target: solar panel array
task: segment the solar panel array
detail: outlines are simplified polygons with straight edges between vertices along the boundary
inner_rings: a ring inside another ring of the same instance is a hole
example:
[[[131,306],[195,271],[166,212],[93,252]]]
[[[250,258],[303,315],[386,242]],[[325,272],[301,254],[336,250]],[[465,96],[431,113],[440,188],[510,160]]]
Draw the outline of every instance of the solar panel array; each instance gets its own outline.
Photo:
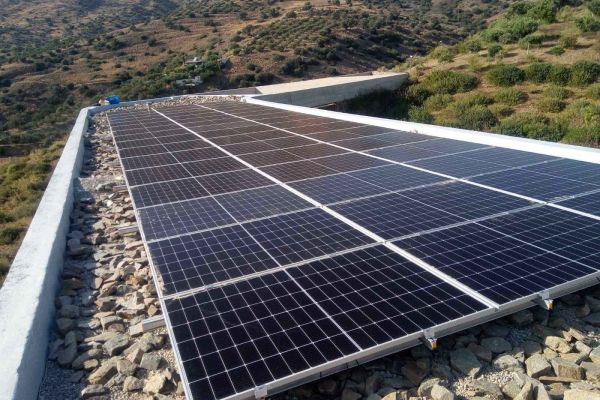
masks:
[[[265,384],[270,390],[321,373],[422,337],[424,333],[471,321],[488,310],[529,301],[547,291],[598,276],[600,264],[600,165],[338,120],[245,103],[212,103],[110,113],[110,124],[154,272],[189,396],[200,400],[252,396],[253,389]]]

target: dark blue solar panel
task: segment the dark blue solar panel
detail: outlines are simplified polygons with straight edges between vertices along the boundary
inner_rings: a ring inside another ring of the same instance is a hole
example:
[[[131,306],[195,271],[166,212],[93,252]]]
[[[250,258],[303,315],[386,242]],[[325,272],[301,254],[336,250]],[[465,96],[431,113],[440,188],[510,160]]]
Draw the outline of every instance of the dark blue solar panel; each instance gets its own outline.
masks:
[[[446,178],[433,174],[398,165],[392,165],[379,168],[368,169],[349,173],[350,176],[357,178],[391,191],[396,191],[430,184],[446,180]]]
[[[600,164],[595,163],[591,163],[568,159],[563,159],[552,162],[524,168],[528,170],[557,177],[570,179],[590,184],[599,185],[600,187]]]
[[[378,186],[370,184],[362,180],[358,179],[346,174],[337,174],[324,177],[309,179],[292,183],[289,185],[320,203],[327,204],[380,194],[386,192],[387,190]]]
[[[506,166],[490,162],[466,158],[461,154],[459,155],[450,155],[409,162],[409,164],[428,170],[454,177],[462,178],[472,176],[503,170],[507,168]]]
[[[558,203],[562,206],[567,207],[583,212],[600,216],[600,192],[590,194],[565,200]]]

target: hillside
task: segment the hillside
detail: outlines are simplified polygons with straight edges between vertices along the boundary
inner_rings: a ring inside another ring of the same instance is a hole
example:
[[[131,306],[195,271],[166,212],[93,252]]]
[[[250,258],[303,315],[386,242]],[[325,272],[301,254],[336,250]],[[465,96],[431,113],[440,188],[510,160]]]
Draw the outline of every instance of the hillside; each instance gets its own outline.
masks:
[[[453,46],[440,46],[425,57],[411,60],[398,69],[411,71],[412,84],[397,93],[382,93],[349,102],[340,106],[342,110],[505,134],[587,146],[600,146],[600,20],[600,2],[596,0],[579,3],[562,4],[546,0],[514,3],[505,14],[485,30]]]

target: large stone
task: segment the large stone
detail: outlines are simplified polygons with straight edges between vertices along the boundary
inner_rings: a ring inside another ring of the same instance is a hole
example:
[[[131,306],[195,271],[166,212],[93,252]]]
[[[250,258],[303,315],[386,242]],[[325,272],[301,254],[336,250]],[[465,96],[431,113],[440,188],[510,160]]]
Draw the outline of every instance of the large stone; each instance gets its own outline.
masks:
[[[600,384],[600,365],[592,362],[583,362],[579,365],[585,370],[586,380],[592,383],[596,384]]]
[[[80,398],[83,399],[87,399],[94,398],[100,396],[101,396],[107,393],[107,391],[103,386],[98,384],[94,384],[86,387],[81,391]]]
[[[594,312],[586,317],[585,320],[587,322],[592,325],[597,327],[600,326],[600,312]]]
[[[590,352],[589,357],[590,358],[592,362],[599,364],[600,364],[600,346],[599,346],[595,348]]]
[[[534,392],[533,386],[531,382],[526,382],[523,386],[521,390],[514,399],[515,400],[532,400]]]
[[[65,367],[70,366],[73,361],[77,355],[77,343],[71,343],[70,345],[64,348],[58,352],[57,362],[61,367]]]
[[[528,310],[522,310],[510,316],[510,319],[512,323],[520,327],[528,325],[534,322],[534,316],[532,312]]]
[[[133,376],[127,376],[124,381],[123,385],[123,389],[127,392],[139,391],[143,389],[144,386],[143,381]]]
[[[98,358],[101,354],[101,350],[99,349],[91,349],[82,353],[74,359],[71,365],[72,368],[77,369],[82,369],[85,362],[89,360],[94,358]]]
[[[350,389],[344,389],[341,396],[341,400],[358,400],[362,398],[362,395],[359,393]]]
[[[116,334],[116,335],[104,343],[103,347],[106,352],[109,356],[119,355],[124,349],[128,347],[130,340],[128,336],[124,334]]]
[[[450,352],[450,364],[452,368],[461,373],[469,376],[474,377],[478,375],[481,370],[481,364],[478,360],[476,356],[470,351],[465,349],[458,349]]]
[[[65,318],[60,318],[55,321],[57,322],[56,323],[57,329],[61,335],[65,335],[70,331],[77,328],[77,322],[75,319]]]
[[[135,364],[130,361],[126,359],[122,359],[117,362],[117,371],[121,374],[125,376],[132,376],[134,375],[137,368]]]
[[[542,348],[540,344],[537,342],[528,340],[528,341],[523,342],[521,345],[526,356],[530,356],[534,354],[538,354],[542,352]]]
[[[73,319],[77,319],[79,316],[79,307],[74,305],[65,305],[59,310],[58,315],[63,318]]]
[[[102,365],[91,374],[88,378],[89,384],[104,384],[117,373],[116,362],[118,361],[115,359],[110,359],[103,362]]]
[[[535,354],[528,358],[525,362],[526,367],[527,375],[533,378],[537,378],[541,376],[548,375],[552,371],[552,367],[545,357],[540,354]]]
[[[422,380],[426,377],[429,371],[427,369],[423,368],[415,362],[411,360],[404,366],[401,369],[402,374],[408,379],[416,386],[420,384]]]
[[[155,353],[148,353],[144,354],[141,360],[140,367],[150,371],[154,371],[158,369],[163,359],[159,354]]]
[[[439,378],[430,378],[425,380],[420,384],[418,388],[417,393],[420,397],[430,397],[432,388],[436,385],[439,384],[440,380]]]
[[[518,383],[513,380],[511,380],[506,383],[502,387],[501,389],[503,394],[507,397],[512,399],[516,397],[521,391],[522,387]]]
[[[318,384],[318,389],[319,393],[331,396],[333,396],[337,394],[340,388],[340,383],[338,380],[332,379],[324,379],[326,380],[321,380]]]
[[[550,349],[559,353],[568,353],[572,350],[572,346],[564,339],[560,337],[554,336],[547,336],[544,340],[544,344]]]
[[[146,382],[143,388],[143,392],[149,394],[157,394],[161,393],[164,389],[167,381],[166,377],[161,373],[156,373],[146,380]]]
[[[571,389],[564,392],[564,400],[600,400],[600,392],[596,391],[592,391],[576,389]]]
[[[585,379],[584,369],[580,366],[568,360],[561,358],[556,358],[550,361],[553,368],[555,375],[559,377],[564,377],[574,379],[581,380]]]
[[[485,362],[491,362],[493,357],[492,351],[489,350],[489,349],[475,343],[471,343],[467,346],[467,350],[471,351],[477,358]]]
[[[484,380],[475,380],[470,384],[475,392],[477,396],[484,396],[493,400],[503,400],[504,396],[499,386],[492,382]]]
[[[493,361],[492,363],[496,368],[507,371],[522,371],[522,363],[513,356],[509,354],[502,354]]]
[[[437,384],[432,388],[431,393],[431,399],[434,400],[454,400],[455,397],[453,393],[443,386]]]
[[[491,337],[489,338],[485,338],[481,340],[481,346],[488,349],[492,352],[498,354],[508,352],[512,350],[512,346],[508,341],[503,338],[499,337]]]

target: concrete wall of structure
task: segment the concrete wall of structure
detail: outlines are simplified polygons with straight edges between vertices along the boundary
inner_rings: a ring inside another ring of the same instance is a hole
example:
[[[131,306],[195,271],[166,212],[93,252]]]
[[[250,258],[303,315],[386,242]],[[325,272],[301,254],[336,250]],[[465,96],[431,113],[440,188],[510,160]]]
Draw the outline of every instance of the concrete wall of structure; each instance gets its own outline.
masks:
[[[90,109],[86,108],[81,111],[71,132],[60,159],[49,182],[33,219],[13,262],[0,293],[0,399],[36,399],[38,388],[44,373],[49,336],[54,313],[54,299],[60,283],[59,278],[63,266],[65,245],[70,223],[74,192],[73,183],[79,173],[83,159],[84,147],[83,135],[88,126],[88,117]]]
[[[285,104],[308,107],[315,107],[342,101],[346,100],[371,92],[379,90],[395,90],[408,80],[408,74],[392,73],[387,74],[370,74],[366,75],[362,74],[349,77],[340,77],[340,83],[336,83],[335,78],[329,78],[323,79],[323,85],[315,85],[310,83],[315,81],[298,82],[287,84],[275,85],[267,87],[258,87],[259,92],[263,93],[267,92],[268,87],[270,93],[261,95],[254,96],[254,98],[266,101]],[[281,87],[279,92],[274,92],[273,87]]]

